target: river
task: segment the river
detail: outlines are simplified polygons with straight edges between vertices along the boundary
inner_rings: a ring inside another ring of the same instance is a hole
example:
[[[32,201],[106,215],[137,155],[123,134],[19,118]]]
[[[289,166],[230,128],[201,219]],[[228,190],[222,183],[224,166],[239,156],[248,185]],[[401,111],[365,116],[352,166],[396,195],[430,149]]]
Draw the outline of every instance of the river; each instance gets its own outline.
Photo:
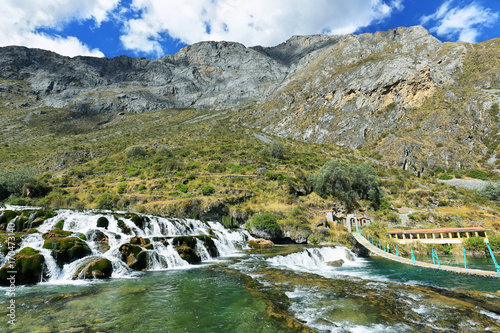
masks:
[[[225,230],[220,224],[190,220],[186,222],[149,217],[149,228],[135,229],[133,224],[123,218],[134,232],[153,239],[153,235],[194,234],[214,233],[219,252],[218,258],[205,254],[202,264],[188,264],[168,250],[168,245],[158,246],[162,253],[157,261],[144,272],[132,271],[120,263],[115,248],[132,236],[121,234],[112,221],[119,220],[112,214],[59,211],[57,217],[45,221],[38,229],[41,233],[49,231],[60,218],[66,221],[64,229],[82,232],[90,237],[98,229],[109,236],[110,249],[105,253],[100,253],[96,244],[90,244],[94,256],[105,256],[113,260],[115,269],[110,280],[71,280],[77,265],[73,261],[62,268],[53,267],[49,277],[36,285],[17,287],[15,296],[16,312],[15,326],[8,324],[7,307],[12,297],[7,296],[7,289],[2,287],[0,332],[434,332],[438,331],[459,332],[500,331],[500,280],[461,275],[415,267],[394,262],[382,257],[358,258],[346,247],[285,245],[263,250],[249,250],[244,243],[248,236],[245,232]],[[25,246],[42,249],[40,237],[33,235],[23,241]],[[111,225],[106,229],[96,227],[96,218],[107,215]],[[468,264],[483,268],[489,264],[483,259],[468,258]],[[330,266],[333,261],[344,261],[341,267]]]

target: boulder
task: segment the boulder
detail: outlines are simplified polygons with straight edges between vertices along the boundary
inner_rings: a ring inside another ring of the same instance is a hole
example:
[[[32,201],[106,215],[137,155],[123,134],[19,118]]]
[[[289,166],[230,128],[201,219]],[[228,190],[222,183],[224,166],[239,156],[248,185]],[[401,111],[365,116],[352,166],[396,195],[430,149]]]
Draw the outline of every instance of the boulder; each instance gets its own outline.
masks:
[[[148,262],[148,257],[147,253],[141,246],[128,243],[124,243],[126,244],[121,245],[119,249],[122,259],[131,269],[136,270],[145,270],[147,266]]]
[[[102,279],[109,278],[113,271],[113,269],[111,261],[105,258],[101,258],[93,261],[87,264],[82,265],[73,276],[73,280],[81,277],[85,279]],[[83,277],[81,274],[83,270]]]
[[[51,237],[46,239],[44,243],[43,248],[47,249],[52,250],[51,254],[55,259],[59,267],[61,267],[65,264],[87,256],[93,253],[85,241],[77,237]]]
[[[106,217],[102,216],[98,218],[97,223],[97,227],[103,228],[107,229],[109,225],[109,221]]]
[[[272,241],[264,239],[256,239],[252,240],[249,240],[248,242],[251,248],[256,249],[270,248],[275,246],[275,245]]]
[[[7,280],[11,275],[15,275],[15,285],[35,284],[41,281],[45,259],[42,254],[30,247],[26,247],[13,257],[15,267],[11,267],[7,262],[0,270],[0,285],[7,286],[11,284],[11,280]],[[7,271],[16,271],[16,274],[11,274]]]
[[[341,267],[343,265],[344,261],[343,259],[338,259],[340,260],[336,260],[327,262],[328,267],[329,266],[336,267]]]

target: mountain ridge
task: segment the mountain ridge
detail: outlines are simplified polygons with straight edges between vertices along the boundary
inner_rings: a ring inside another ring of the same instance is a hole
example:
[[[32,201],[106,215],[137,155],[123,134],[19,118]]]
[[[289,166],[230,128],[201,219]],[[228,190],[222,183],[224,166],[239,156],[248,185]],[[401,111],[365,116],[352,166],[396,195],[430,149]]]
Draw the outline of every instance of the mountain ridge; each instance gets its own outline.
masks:
[[[111,119],[121,113],[138,113],[166,109],[226,110],[230,121],[261,130],[267,134],[319,143],[326,142],[369,151],[383,163],[420,174],[438,166],[469,169],[483,166],[477,161],[490,159],[498,148],[495,110],[500,99],[494,89],[500,88],[500,65],[497,57],[488,56],[488,60],[473,65],[474,61],[498,50],[496,40],[476,44],[462,43],[441,43],[420,25],[369,34],[332,36],[326,35],[295,36],[274,47],[247,47],[237,42],[201,42],[188,46],[177,53],[154,60],[121,56],[113,58],[65,57],[52,52],[15,46],[0,48],[0,92],[6,108],[38,108],[42,106],[66,110],[79,116],[108,115]],[[19,103],[10,100],[14,85],[25,82],[25,87],[17,92]]]

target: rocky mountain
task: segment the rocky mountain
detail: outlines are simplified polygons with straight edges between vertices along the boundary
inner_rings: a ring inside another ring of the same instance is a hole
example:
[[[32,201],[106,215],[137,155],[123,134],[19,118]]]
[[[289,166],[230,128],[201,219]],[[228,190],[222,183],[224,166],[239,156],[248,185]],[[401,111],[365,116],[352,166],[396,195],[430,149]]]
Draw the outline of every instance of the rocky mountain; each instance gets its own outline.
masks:
[[[139,113],[162,109],[186,109],[224,110],[229,120],[274,135],[318,143],[327,142],[363,150],[382,163],[406,169],[419,174],[438,166],[453,168],[475,168],[487,165],[487,160],[495,167],[497,143],[498,104],[500,100],[500,39],[477,44],[461,43],[443,43],[432,36],[422,27],[417,26],[370,34],[335,36],[322,35],[296,36],[275,47],[248,47],[234,42],[201,42],[185,48],[175,54],[154,60],[122,56],[111,59],[84,57],[67,58],[48,51],[14,46],[0,48],[0,106],[9,109],[28,108],[35,111],[42,106],[68,110],[79,116],[106,114],[112,117],[122,113]]]

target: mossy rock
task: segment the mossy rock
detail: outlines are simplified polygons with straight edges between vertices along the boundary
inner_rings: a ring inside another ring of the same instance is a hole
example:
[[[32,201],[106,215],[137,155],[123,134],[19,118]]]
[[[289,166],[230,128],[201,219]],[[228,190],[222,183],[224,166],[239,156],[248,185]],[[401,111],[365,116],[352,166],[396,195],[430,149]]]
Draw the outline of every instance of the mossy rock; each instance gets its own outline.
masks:
[[[144,247],[151,243],[149,239],[148,238],[144,238],[136,236],[131,238],[130,243],[131,244],[139,245]]]
[[[9,210],[4,210],[0,215],[0,224],[7,223],[14,218],[18,216],[18,215],[22,213],[20,212]]]
[[[30,227],[33,228],[37,228],[42,225],[45,221],[45,219],[41,217],[39,217],[35,218],[30,224]]]
[[[130,217],[131,221],[141,230],[145,228],[147,221],[148,223],[148,218],[144,216],[143,216],[134,215]]]
[[[9,237],[13,237],[15,238],[14,243],[15,250],[19,249],[21,242],[22,242],[21,237],[21,236],[26,234],[24,233],[17,233],[13,235],[15,236],[9,236],[9,234],[5,234],[0,236],[0,240],[1,250],[0,250],[5,256],[10,251],[9,246]],[[11,243],[12,245],[12,241],[11,239]]]
[[[58,229],[54,229],[49,232],[42,235],[44,236],[41,236],[45,239],[55,238],[62,237],[67,237],[71,235],[73,233],[71,232]]]
[[[54,211],[49,210],[45,210],[41,209],[43,210],[37,210],[37,215],[36,213],[37,218],[41,218],[46,219],[54,217],[57,215]]]
[[[62,221],[59,221],[55,224],[54,229],[58,229],[62,230],[64,226],[64,220],[60,220]]]
[[[193,236],[181,236],[177,237],[174,237],[173,240],[173,245],[176,246],[182,246],[183,244],[191,248],[195,248],[196,246],[196,238]]]
[[[148,262],[148,257],[147,253],[141,246],[129,243],[125,243],[120,246],[119,250],[121,254],[123,260],[131,269],[136,270],[142,270],[146,269]]]
[[[124,234],[130,235],[131,233],[131,229],[121,220],[119,219],[117,220],[118,226]]]
[[[87,256],[91,254],[92,252],[86,243],[86,242],[77,237],[54,237],[46,239],[43,248],[52,250],[51,254],[55,259],[59,267],[61,267],[65,264],[72,262],[76,260]]]
[[[93,261],[91,263],[82,265],[76,272],[73,276],[73,279],[78,279],[78,278],[84,270],[83,279],[102,279],[109,278],[113,271],[113,269],[111,261],[105,258],[101,258]]]
[[[211,257],[215,257],[219,256],[219,253],[214,241],[213,241],[212,237],[204,235],[195,237],[202,241],[203,246],[207,249],[207,250]]]
[[[97,223],[97,227],[103,228],[107,229],[109,225],[109,221],[106,217],[102,216],[98,218]]]
[[[191,264],[197,263],[201,262],[201,257],[196,252],[193,248],[189,247],[184,244],[176,249],[181,258]]]
[[[34,284],[40,282],[42,279],[43,266],[45,262],[45,258],[35,250],[31,248],[25,248],[14,256],[15,263],[15,267],[10,267],[8,263],[0,269],[0,285],[6,286],[10,285],[10,281],[6,279],[13,275],[6,272],[13,270],[17,272],[15,275],[15,284],[17,285]]]

